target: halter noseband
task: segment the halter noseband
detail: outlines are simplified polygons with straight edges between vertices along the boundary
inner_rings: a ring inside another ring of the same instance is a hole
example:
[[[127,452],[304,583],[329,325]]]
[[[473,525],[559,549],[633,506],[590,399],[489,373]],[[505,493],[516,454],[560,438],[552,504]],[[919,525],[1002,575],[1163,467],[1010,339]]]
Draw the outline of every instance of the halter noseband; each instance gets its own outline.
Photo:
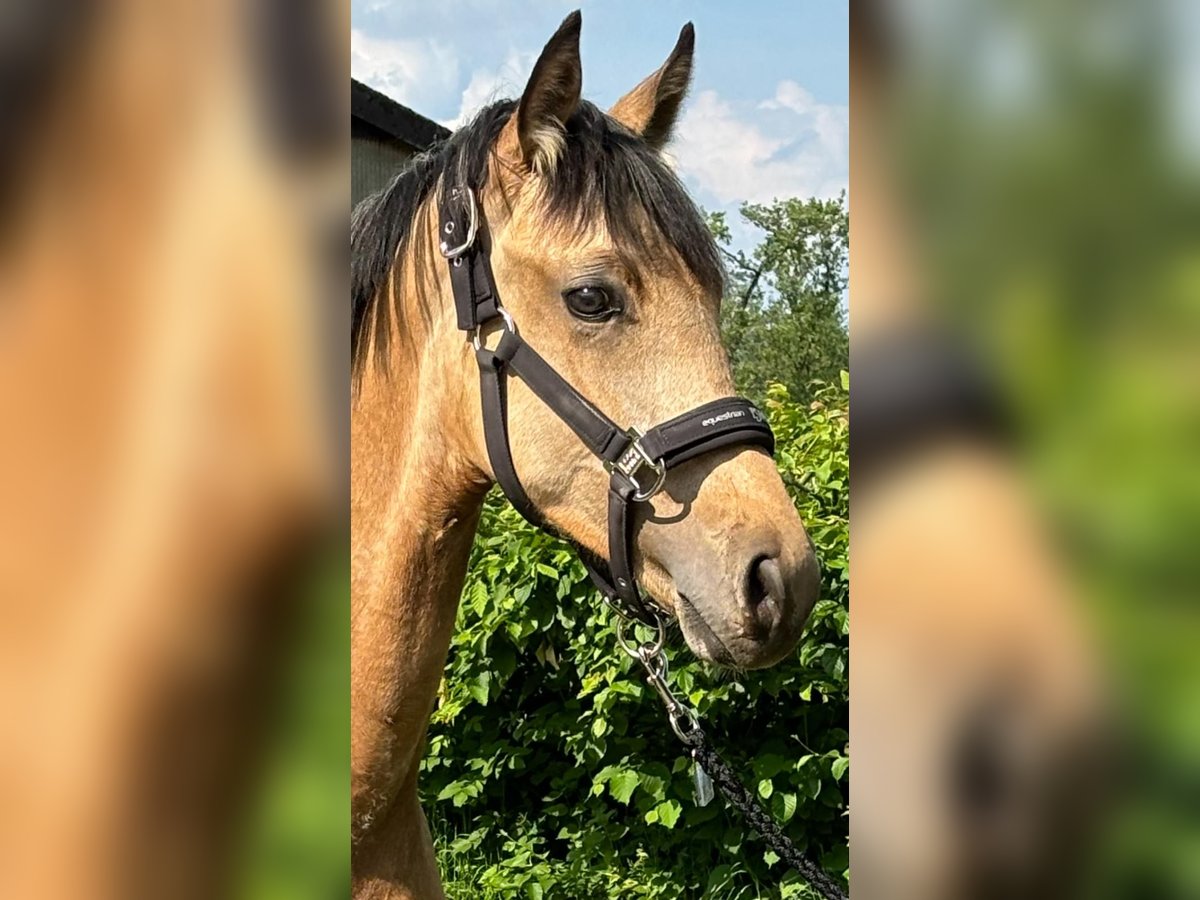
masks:
[[[732,445],[756,446],[774,454],[774,437],[761,412],[752,402],[734,396],[709,402],[645,431],[620,428],[581,394],[520,337],[514,319],[501,305],[490,264],[490,241],[483,215],[469,186],[455,186],[441,191],[439,202],[440,251],[449,263],[458,327],[471,336],[480,370],[485,442],[496,480],[513,506],[533,525],[547,527],[524,489],[513,465],[508,432],[507,375],[517,375],[579,438],[590,452],[599,458],[610,475],[608,507],[608,566],[581,550],[581,558],[591,578],[606,600],[623,616],[653,625],[661,621],[657,610],[641,596],[633,575],[633,504],[646,502],[663,487],[668,471],[687,460]],[[483,345],[480,328],[499,318],[505,328],[494,350]]]

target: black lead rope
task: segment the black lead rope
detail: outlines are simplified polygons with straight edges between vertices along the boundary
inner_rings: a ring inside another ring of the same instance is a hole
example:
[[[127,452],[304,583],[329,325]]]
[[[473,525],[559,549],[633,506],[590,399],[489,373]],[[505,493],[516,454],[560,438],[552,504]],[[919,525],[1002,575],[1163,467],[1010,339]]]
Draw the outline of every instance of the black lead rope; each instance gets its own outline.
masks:
[[[783,861],[798,872],[827,900],[848,900],[848,896],[837,882],[820,866],[803,855],[774,819],[754,798],[751,793],[709,743],[703,732],[698,730],[696,740],[688,749],[693,760],[703,768],[731,805],[739,810],[747,822]]]
[[[800,853],[707,743],[693,713],[675,698],[666,682],[666,659],[662,649],[663,623],[658,611],[641,596],[633,574],[634,505],[646,502],[663,487],[668,470],[692,458],[730,446],[753,446],[774,454],[774,436],[761,411],[751,402],[734,396],[706,403],[644,432],[619,427],[572,386],[519,335],[516,323],[501,303],[490,265],[489,236],[471,186],[442,186],[439,203],[440,250],[449,263],[458,327],[471,337],[479,367],[485,441],[494,476],[509,501],[532,525],[547,526],[522,484],[513,464],[508,425],[507,378],[514,374],[573,431],[609,472],[607,565],[584,552],[580,556],[592,580],[623,621],[636,622],[658,630],[659,641],[633,648],[625,641],[620,623],[617,631],[623,648],[642,663],[666,707],[671,726],[688,747],[697,765],[697,780],[711,772],[715,783],[779,856],[811,882],[829,900],[841,900],[845,897],[826,873]],[[482,344],[481,329],[499,319],[505,328],[495,349]]]
[[[675,695],[669,684],[668,663],[664,650],[665,628],[661,619],[657,620],[655,640],[632,644],[625,635],[626,620],[618,620],[617,631],[618,643],[627,654],[642,665],[648,685],[653,688],[665,708],[669,725],[686,748],[695,765],[694,773],[697,804],[704,805],[711,799],[713,783],[732,806],[736,807],[751,827],[783,861],[793,868],[827,900],[849,900],[838,881],[800,851],[711,745],[694,711]]]

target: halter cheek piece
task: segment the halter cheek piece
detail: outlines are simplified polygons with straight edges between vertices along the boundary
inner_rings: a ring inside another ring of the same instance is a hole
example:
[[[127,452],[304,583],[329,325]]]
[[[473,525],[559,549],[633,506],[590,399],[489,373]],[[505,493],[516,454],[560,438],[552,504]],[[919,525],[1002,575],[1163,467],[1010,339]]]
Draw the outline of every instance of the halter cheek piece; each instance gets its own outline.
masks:
[[[748,400],[734,397],[714,400],[643,432],[620,428],[573,387],[520,337],[515,321],[500,302],[490,265],[490,239],[471,188],[459,186],[443,189],[439,202],[441,253],[448,261],[459,329],[470,335],[479,365],[485,442],[496,480],[513,506],[533,525],[547,526],[525,491],[514,468],[508,435],[507,376],[518,376],[575,434],[610,473],[608,504],[608,566],[581,550],[581,557],[590,576],[607,601],[622,615],[651,625],[660,621],[657,611],[641,596],[633,575],[633,506],[647,501],[662,488],[670,469],[694,457],[733,445],[755,446],[773,454],[775,439],[760,410]],[[505,328],[495,349],[488,349],[481,340],[481,327],[499,318]]]

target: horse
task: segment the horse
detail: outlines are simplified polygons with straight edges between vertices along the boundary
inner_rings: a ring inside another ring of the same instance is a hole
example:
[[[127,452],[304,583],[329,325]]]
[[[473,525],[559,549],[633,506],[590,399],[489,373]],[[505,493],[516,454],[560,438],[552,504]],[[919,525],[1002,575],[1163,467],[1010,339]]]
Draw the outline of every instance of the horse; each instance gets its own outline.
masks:
[[[580,14],[569,15],[545,46],[520,97],[490,104],[440,146],[417,158],[382,191],[360,203],[352,217],[351,525],[352,535],[351,793],[353,897],[422,899],[443,897],[428,826],[418,803],[417,772],[449,644],[482,501],[497,477],[485,434],[475,353],[460,328],[438,212],[453,185],[471,185],[485,226],[495,289],[513,322],[559,374],[618,422],[658,422],[734,392],[731,373],[718,328],[723,276],[717,249],[699,212],[663,155],[691,81],[695,32],[686,24],[666,62],[605,112],[581,97]],[[769,453],[743,444],[706,453],[669,470],[654,497],[632,511],[632,571],[656,608],[677,619],[687,645],[706,662],[743,669],[771,666],[792,652],[819,591],[819,563]],[[513,379],[506,396],[511,464],[542,521],[589,554],[604,557],[607,472],[579,439],[522,381]]]
[[[201,900],[235,893],[261,865],[244,840],[261,812],[281,686],[296,624],[315,600],[308,560],[324,551],[346,506],[338,480],[334,422],[322,391],[320,321],[337,257],[327,251],[331,226],[346,214],[345,97],[306,92],[302,108],[295,99],[296,70],[319,86],[343,82],[341,12],[322,4],[258,3],[251,17],[239,0],[79,3],[50,0],[5,19],[0,110],[0,518],[0,893],[2,897]]]

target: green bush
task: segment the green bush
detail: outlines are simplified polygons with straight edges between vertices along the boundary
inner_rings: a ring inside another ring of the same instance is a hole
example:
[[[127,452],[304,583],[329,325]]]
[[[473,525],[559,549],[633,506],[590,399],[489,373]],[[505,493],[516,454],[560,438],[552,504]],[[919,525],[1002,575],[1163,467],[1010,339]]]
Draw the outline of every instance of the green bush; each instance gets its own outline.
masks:
[[[485,505],[423,768],[422,789],[450,898],[709,898],[806,897],[811,893],[718,798],[704,809],[691,802],[691,763],[667,726],[657,699],[615,641],[613,616],[595,593],[570,548],[525,523],[499,496],[493,494]],[[765,406],[778,440],[777,463],[821,557],[824,589],[795,655],[771,670],[741,674],[713,669],[695,660],[676,634],[668,651],[675,688],[697,709],[715,745],[752,784],[795,841],[837,875],[847,870],[848,562],[848,437],[846,375],[840,385],[820,387],[810,408],[800,408],[781,385],[772,386]]]

